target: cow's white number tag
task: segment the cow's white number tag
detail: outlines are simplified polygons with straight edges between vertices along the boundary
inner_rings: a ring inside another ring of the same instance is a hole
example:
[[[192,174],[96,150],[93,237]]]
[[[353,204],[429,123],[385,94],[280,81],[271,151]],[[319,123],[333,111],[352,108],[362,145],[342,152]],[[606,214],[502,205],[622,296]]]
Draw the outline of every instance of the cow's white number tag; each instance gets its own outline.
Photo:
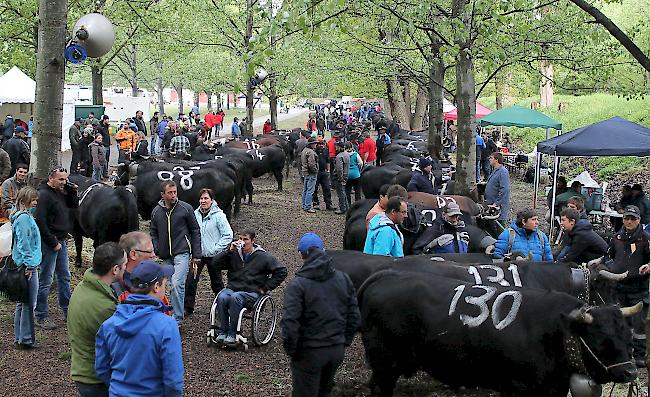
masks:
[[[195,171],[191,170],[184,170],[184,168],[180,166],[175,166],[172,171],[163,170],[158,172],[157,176],[160,181],[170,180],[174,180],[175,173],[180,176],[179,186],[184,190],[191,190],[193,186],[193,181],[192,177]]]
[[[457,204],[456,200],[452,197],[448,196],[442,196],[438,195],[436,197],[438,208],[442,208],[446,207],[447,203],[453,203]]]
[[[247,152],[254,160],[257,159],[261,161],[264,157],[265,155],[258,150],[254,150],[251,149],[247,150]]]
[[[260,145],[256,143],[256,141],[255,139],[251,139],[251,140],[246,139],[244,142],[247,146],[249,150],[254,149],[259,149],[260,147]]]
[[[416,148],[413,142],[409,142],[406,147],[409,150],[416,150]]]
[[[473,276],[474,276],[476,284],[484,284],[480,274],[479,269],[489,271],[493,271],[495,275],[485,275],[487,282],[498,284],[505,287],[512,286],[505,278],[505,272],[501,267],[493,265],[479,265],[478,269],[474,266],[468,266],[468,273]],[[511,283],[516,287],[522,287],[522,283],[518,271],[517,265],[511,264],[508,269],[512,275],[513,282]]]
[[[460,313],[459,318],[462,323],[470,328],[478,327],[490,317],[496,330],[501,330],[507,327],[515,320],[522,302],[522,295],[520,291],[505,291],[496,296],[490,309],[489,302],[495,295],[497,290],[495,287],[484,285],[473,285],[471,289],[480,289],[484,291],[478,296],[465,295],[465,302],[478,308],[479,314],[475,316]],[[448,315],[452,316],[456,311],[458,303],[466,288],[466,285],[462,284],[453,289],[456,291],[450,303]],[[512,297],[512,303],[507,312],[504,309],[505,302],[507,297]],[[475,267],[473,273],[477,280],[481,280]]]

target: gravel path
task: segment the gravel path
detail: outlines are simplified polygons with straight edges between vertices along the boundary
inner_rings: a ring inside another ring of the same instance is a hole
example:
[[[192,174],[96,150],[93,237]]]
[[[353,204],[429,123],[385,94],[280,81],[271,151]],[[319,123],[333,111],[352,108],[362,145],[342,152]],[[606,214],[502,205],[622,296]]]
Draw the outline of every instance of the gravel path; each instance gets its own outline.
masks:
[[[185,396],[290,396],[291,382],[288,360],[282,349],[278,331],[270,344],[262,348],[253,347],[248,351],[229,351],[206,347],[205,336],[209,326],[209,310],[213,297],[209,287],[207,275],[204,273],[199,289],[195,314],[186,320],[183,342],[183,356],[185,364]],[[242,213],[232,224],[234,231],[249,227],[258,231],[257,241],[289,268],[288,280],[292,279],[301,261],[295,249],[299,236],[312,230],[323,237],[327,248],[341,249],[344,218],[325,211],[310,215],[300,210],[300,198],[301,186],[294,170],[286,183],[284,192],[275,192],[275,182],[265,177],[255,180],[255,205],[242,205]],[[38,338],[43,347],[35,351],[18,351],[13,348],[13,305],[4,301],[0,305],[0,376],[4,381],[1,396],[69,396],[77,394],[69,375],[70,359],[66,331],[63,326],[53,331],[38,331]],[[366,396],[370,393],[365,385],[370,373],[363,363],[363,348],[359,336],[347,351],[345,360],[337,375],[336,396]],[[451,390],[420,373],[410,380],[401,379],[394,396],[495,396],[493,392],[478,390]],[[532,190],[529,185],[513,182],[513,199],[515,210],[532,204]],[[63,325],[54,294],[51,294],[51,308],[54,320]],[[285,283],[272,294],[281,309]],[[87,267],[90,263],[92,254],[88,240],[83,258]],[[72,268],[74,285],[78,282],[84,270]],[[143,222],[142,230],[148,229],[148,224]],[[625,395],[617,391],[615,395]],[[607,386],[605,395],[610,392]]]

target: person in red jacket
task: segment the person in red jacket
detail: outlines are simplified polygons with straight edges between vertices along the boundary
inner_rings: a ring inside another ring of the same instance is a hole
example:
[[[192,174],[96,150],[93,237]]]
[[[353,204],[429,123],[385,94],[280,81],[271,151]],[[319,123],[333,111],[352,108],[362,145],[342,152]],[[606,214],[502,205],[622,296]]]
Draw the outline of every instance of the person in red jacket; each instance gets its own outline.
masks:
[[[309,120],[307,121],[306,130],[312,132],[317,131],[317,129],[315,117],[312,113],[311,115],[310,113]]]
[[[204,119],[206,128],[207,130],[207,138],[209,141],[215,131],[214,130],[214,124],[215,126],[214,120],[215,116],[213,111],[209,112],[207,112]]]
[[[223,128],[223,121],[225,117],[225,113],[221,110],[215,114],[213,118],[215,132],[215,136],[219,136],[220,132]]]
[[[374,140],[370,138],[370,132],[366,131],[363,135],[363,139],[359,145],[359,153],[362,159],[364,164],[374,163],[376,159],[376,144]]]
[[[264,124],[263,126],[262,133],[265,134],[271,134],[272,130],[272,125],[270,119],[267,119]]]

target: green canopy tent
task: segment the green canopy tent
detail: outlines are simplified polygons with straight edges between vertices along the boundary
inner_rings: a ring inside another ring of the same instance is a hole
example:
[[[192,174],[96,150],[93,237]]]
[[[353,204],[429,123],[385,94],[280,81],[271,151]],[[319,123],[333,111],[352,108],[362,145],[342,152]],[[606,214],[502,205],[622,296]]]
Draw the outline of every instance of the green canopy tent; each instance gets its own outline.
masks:
[[[557,135],[561,134],[562,127],[561,123],[538,111],[518,106],[511,107],[495,111],[481,118],[478,123],[481,127],[492,126],[505,126],[525,128],[546,128],[546,139],[550,139],[550,129],[556,129]],[[536,154],[535,174],[534,187],[534,200],[533,207],[536,208],[537,193],[539,185],[539,179],[541,160],[541,155],[538,151]],[[554,167],[559,167],[558,158],[556,157]],[[553,194],[555,194],[555,185]]]

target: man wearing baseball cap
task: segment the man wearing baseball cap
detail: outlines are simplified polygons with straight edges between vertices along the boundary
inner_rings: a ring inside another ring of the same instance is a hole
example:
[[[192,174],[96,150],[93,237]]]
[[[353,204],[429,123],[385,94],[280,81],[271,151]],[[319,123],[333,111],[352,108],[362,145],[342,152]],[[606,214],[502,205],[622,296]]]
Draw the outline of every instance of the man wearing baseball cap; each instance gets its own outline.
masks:
[[[26,141],[27,133],[22,126],[17,126],[14,131],[14,135],[3,144],[2,148],[6,151],[10,158],[11,166],[10,176],[15,174],[17,164],[25,164],[29,166],[30,162],[30,149]]]
[[[432,180],[432,176],[431,172],[433,164],[431,160],[427,158],[419,158],[419,167],[420,171],[414,171],[410,180],[407,186],[407,191],[412,192],[420,192],[432,194],[435,194]]]
[[[109,386],[110,395],[181,396],[183,391],[184,373],[180,335],[175,319],[162,313],[167,309],[162,303],[168,279],[174,272],[174,266],[162,266],[150,260],[144,260],[126,277],[125,281],[131,292],[127,299],[118,306],[116,311],[100,328],[96,336],[96,356],[95,367],[97,376]]]
[[[281,328],[284,348],[291,361],[293,396],[329,396],[334,385],[334,376],[344,357],[345,347],[349,346],[360,323],[360,314],[357,304],[355,288],[347,275],[333,268],[332,260],[325,251],[322,239],[316,233],[307,233],[301,237],[297,248],[304,262],[302,267],[285,290],[283,317],[281,321]]]
[[[430,253],[467,253],[469,244],[469,235],[465,228],[465,224],[460,218],[462,213],[457,203],[453,202],[449,202],[445,208],[442,217],[435,220],[433,225],[425,230],[413,245],[413,254]]]
[[[650,265],[650,235],[644,232],[641,225],[641,213],[638,207],[633,205],[628,205],[624,208],[623,219],[623,227],[613,238],[609,246],[608,256],[613,260],[608,264],[612,272],[621,273],[628,272],[628,276],[615,284],[619,303],[622,307],[633,306],[643,301],[643,308],[640,313],[626,318],[633,331],[633,355],[638,368],[645,367],[646,342],[645,323],[648,313],[648,306],[650,302],[649,291]]]

